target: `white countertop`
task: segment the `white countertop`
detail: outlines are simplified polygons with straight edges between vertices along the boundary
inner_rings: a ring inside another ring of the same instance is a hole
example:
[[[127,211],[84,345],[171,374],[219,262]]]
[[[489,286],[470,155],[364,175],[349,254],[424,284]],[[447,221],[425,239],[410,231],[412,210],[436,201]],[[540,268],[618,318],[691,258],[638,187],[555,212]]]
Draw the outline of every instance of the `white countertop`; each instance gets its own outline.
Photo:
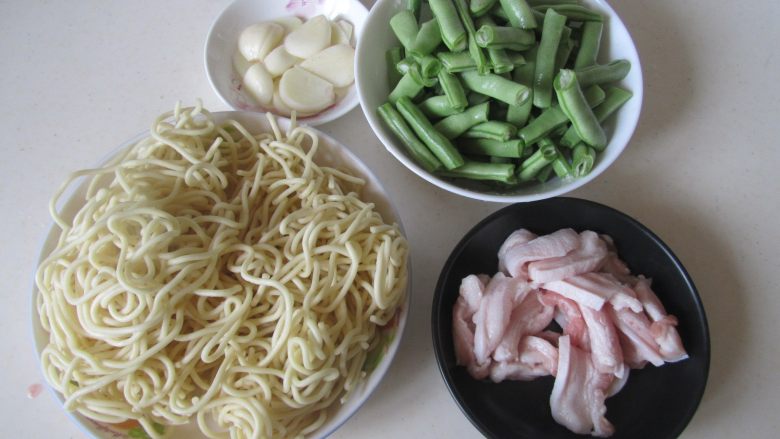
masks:
[[[682,437],[689,439],[723,437],[776,437],[780,435],[780,354],[776,337],[780,332],[780,257],[780,182],[780,44],[780,1],[735,2],[723,0],[625,0],[612,2],[636,41],[645,74],[645,103],[638,128],[628,149],[606,173],[571,195],[604,203],[627,213],[654,230],[675,252],[691,273],[705,304],[712,336],[712,365],[707,389],[699,410]],[[33,399],[27,397],[28,386],[42,381],[30,334],[30,287],[40,244],[50,225],[47,201],[68,172],[91,165],[119,144],[148,127],[155,116],[170,109],[178,99],[190,104],[199,96],[212,111],[226,109],[209,88],[202,63],[202,50],[208,26],[229,0],[57,1],[0,1],[0,129],[4,154],[0,160],[0,201],[2,240],[0,278],[4,280],[0,318],[1,353],[0,438],[84,438],[48,391]],[[468,228],[503,205],[478,202],[448,194],[415,176],[389,155],[372,133],[359,107],[341,119],[321,128],[349,146],[375,171],[395,198],[413,246],[414,284],[412,311],[402,346],[383,384],[360,411],[333,436],[339,439],[417,437],[445,438],[480,437],[449,396],[435,364],[430,333],[430,308],[435,281],[448,253]]]

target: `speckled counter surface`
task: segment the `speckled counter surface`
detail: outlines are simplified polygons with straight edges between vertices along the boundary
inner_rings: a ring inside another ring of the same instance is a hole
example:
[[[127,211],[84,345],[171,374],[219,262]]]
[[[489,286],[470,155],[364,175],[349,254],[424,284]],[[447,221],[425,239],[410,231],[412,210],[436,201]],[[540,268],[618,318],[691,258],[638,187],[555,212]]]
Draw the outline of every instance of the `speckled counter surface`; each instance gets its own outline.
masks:
[[[780,95],[779,2],[771,0],[738,3],[723,0],[659,1],[622,0],[612,2],[636,41],[645,72],[645,102],[639,126],[628,149],[604,175],[572,194],[618,208],[647,225],[672,247],[696,282],[709,316],[713,355],[709,384],[698,412],[682,438],[779,437],[780,356],[775,337],[780,331],[780,257],[780,184],[777,177],[780,166]],[[211,91],[202,64],[202,49],[208,27],[228,0],[114,1],[49,2],[35,1],[0,1],[0,132],[3,136],[0,164],[1,278],[4,282],[0,310],[0,438],[84,438],[47,391],[32,400],[26,396],[29,385],[42,382],[30,332],[32,275],[40,244],[49,226],[48,199],[69,171],[87,166],[148,126],[154,116],[171,108],[178,99],[190,104],[199,96],[211,110],[227,109]],[[445,438],[480,437],[451,399],[435,365],[430,334],[430,305],[436,278],[450,250],[470,227],[501,206],[464,199],[431,186],[396,162],[374,137],[359,107],[322,129],[348,145],[376,172],[396,201],[413,245],[414,285],[412,311],[403,344],[384,382],[361,410],[333,436],[337,438]]]

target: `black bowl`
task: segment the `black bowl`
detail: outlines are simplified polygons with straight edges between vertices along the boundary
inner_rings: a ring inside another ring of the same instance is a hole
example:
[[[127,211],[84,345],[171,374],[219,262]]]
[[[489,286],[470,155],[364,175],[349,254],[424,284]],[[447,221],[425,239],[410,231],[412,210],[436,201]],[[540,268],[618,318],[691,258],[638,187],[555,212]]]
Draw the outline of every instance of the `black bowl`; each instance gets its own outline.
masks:
[[[555,198],[537,202],[511,205],[496,212],[477,224],[457,245],[446,262],[437,283],[432,310],[432,328],[434,349],[441,374],[453,397],[470,420],[488,438],[569,438],[582,437],[557,424],[550,415],[549,400],[554,380],[549,376],[528,382],[508,381],[497,383],[474,380],[464,368],[456,365],[452,336],[452,312],[461,279],[469,274],[483,273],[492,274],[497,271],[497,250],[505,238],[517,228],[526,228],[538,234],[547,234],[568,226],[580,232],[587,229],[610,235],[614,240],[620,257],[626,262],[634,274],[642,274],[653,279],[653,288],[670,314],[679,318],[678,330],[690,358],[681,362],[631,371],[630,378],[621,392],[607,400],[607,419],[614,424],[616,431],[612,438],[673,438],[679,436],[695,413],[705,388],[710,362],[710,342],[705,312],[693,282],[680,262],[666,245],[646,227],[623,213],[595,202],[572,198]]]

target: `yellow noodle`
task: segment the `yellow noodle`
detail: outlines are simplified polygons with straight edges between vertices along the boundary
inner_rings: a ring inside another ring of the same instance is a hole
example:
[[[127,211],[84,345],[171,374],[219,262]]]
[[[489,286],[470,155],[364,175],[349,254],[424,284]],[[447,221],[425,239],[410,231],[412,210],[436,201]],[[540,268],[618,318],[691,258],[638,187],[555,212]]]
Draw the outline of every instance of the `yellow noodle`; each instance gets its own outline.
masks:
[[[196,420],[204,435],[215,438],[302,437],[318,429],[358,385],[368,350],[378,342],[378,327],[392,320],[406,290],[407,243],[396,225],[387,225],[371,204],[361,201],[356,193],[364,181],[340,171],[318,165],[312,160],[320,144],[315,132],[300,126],[283,133],[271,118],[272,133],[252,134],[235,120],[217,123],[205,109],[178,107],[156,119],[148,137],[119,154],[104,167],[76,172],[58,189],[49,207],[53,218],[62,229],[58,244],[37,270],[38,312],[50,339],[41,356],[47,381],[65,397],[65,407],[106,423],[138,420],[150,436],[159,437],[152,424],[176,425]],[[71,221],[56,212],[57,202],[68,186],[80,177],[90,178],[85,203]]]

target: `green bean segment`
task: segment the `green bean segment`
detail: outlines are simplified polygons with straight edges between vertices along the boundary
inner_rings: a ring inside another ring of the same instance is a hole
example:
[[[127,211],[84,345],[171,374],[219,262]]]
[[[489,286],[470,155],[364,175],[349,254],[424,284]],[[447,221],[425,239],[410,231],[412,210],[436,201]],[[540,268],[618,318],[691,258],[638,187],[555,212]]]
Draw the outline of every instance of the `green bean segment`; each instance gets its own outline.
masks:
[[[413,42],[409,47],[409,51],[411,55],[417,58],[430,54],[442,43],[441,34],[437,19],[434,18],[421,24],[418,32]]]
[[[456,73],[471,70],[476,70],[477,66],[474,60],[469,53],[464,51],[465,52],[439,52],[437,56],[441,62],[443,67],[447,72]]]
[[[605,92],[605,97],[602,102],[597,105],[593,108],[593,112],[599,122],[602,123],[612,114],[617,111],[620,107],[632,97],[632,93],[623,89],[616,87],[608,87]],[[582,140],[573,126],[565,132],[560,141],[561,146],[573,147]]]
[[[526,46],[530,48],[535,42],[535,35],[532,31],[510,27],[490,25],[483,25],[476,31],[476,40],[480,47],[505,47],[512,45]]]
[[[471,90],[493,98],[511,105],[519,105],[526,101],[530,96],[530,92],[528,87],[495,74],[480,75],[476,72],[472,71],[465,71],[460,74],[464,86]]]
[[[467,36],[466,31],[461,22],[456,7],[451,0],[429,0],[429,5],[434,16],[437,18],[441,33],[442,40],[451,51],[458,52],[464,50],[467,44]]]
[[[480,17],[488,13],[494,6],[499,0],[471,0],[469,5],[469,9],[472,14],[476,17]]]
[[[581,87],[586,87],[590,85],[596,85],[620,81],[629,73],[631,66],[630,61],[622,59],[623,60],[616,60],[604,65],[595,65],[587,67],[579,68],[575,70]]]
[[[574,68],[578,69],[591,66],[596,64],[599,50],[601,37],[603,30],[603,22],[588,21],[583,24],[582,29],[582,35],[580,41],[580,46],[574,64]]]
[[[542,108],[546,108],[550,107],[552,100],[552,83],[554,76],[555,58],[566,21],[566,17],[557,13],[552,8],[547,10],[544,21],[541,39],[537,50],[536,63],[533,88],[533,101],[535,107]]]
[[[442,69],[438,74],[439,83],[441,86],[450,106],[454,109],[461,111],[465,109],[468,103],[465,92],[460,82],[456,76]]]
[[[507,141],[517,133],[517,128],[510,123],[490,120],[479,124],[472,127],[463,134],[463,137],[468,138],[475,138],[490,139],[500,141]]]
[[[494,163],[490,163],[467,160],[461,167],[445,171],[439,171],[438,174],[445,177],[459,178],[463,178],[475,180],[488,180],[497,181],[505,183],[516,183],[515,168],[515,164]]]
[[[419,105],[419,107],[426,116],[433,118],[440,118],[449,116],[455,114],[460,113],[463,109],[457,109],[452,107],[449,102],[449,97],[442,95],[436,95],[438,96],[433,96],[423,101]]]
[[[388,83],[392,88],[398,83],[401,78],[401,73],[396,69],[396,65],[403,59],[403,49],[400,47],[393,47],[386,52],[386,60],[388,68],[387,69]]]
[[[519,128],[525,126],[531,113],[533,105],[533,100],[531,97],[520,105],[510,105],[507,110],[506,120]],[[530,62],[524,65],[516,66],[513,72],[513,80],[518,83],[529,86],[529,91],[533,93],[532,85],[535,66],[535,62]]]
[[[402,142],[411,156],[425,169],[429,172],[434,172],[442,167],[441,163],[419,139],[405,121],[401,115],[390,103],[386,103],[379,107],[378,112],[380,116],[386,124]]]
[[[408,98],[408,97],[402,96],[396,103],[396,108],[417,135],[418,137],[439,160],[447,170],[459,167],[463,164],[463,158],[457,150],[447,138],[437,131],[417,106]]]
[[[573,70],[562,69],[555,78],[554,86],[561,109],[572,123],[581,139],[595,148],[602,149],[606,146],[607,141],[605,132],[588,104],[577,80],[577,77]]]
[[[566,16],[570,19],[580,21],[596,21],[600,22],[604,20],[602,15],[590,10],[583,6],[574,4],[562,4],[554,5],[546,4],[536,6],[532,9],[542,12],[545,12],[550,9],[554,9],[558,13]]]
[[[595,162],[595,150],[582,142],[574,147],[572,155],[572,169],[574,177],[580,177],[586,175],[592,170]]]
[[[464,139],[457,144],[460,151],[467,154],[505,158],[518,158],[522,157],[524,146],[523,140],[517,139],[513,139],[505,141],[501,141],[492,139],[480,138]]]
[[[454,139],[467,131],[472,127],[483,122],[487,122],[490,108],[489,103],[486,102],[481,104],[468,108],[463,112],[446,117],[437,123],[434,127],[445,137],[449,139]]]
[[[500,5],[504,12],[506,17],[513,27],[524,29],[535,29],[537,24],[531,8],[525,0],[500,0]]]
[[[390,26],[397,38],[408,52],[413,44],[417,35],[419,30],[417,21],[412,10],[405,9],[394,15],[390,20]]]
[[[388,100],[393,103],[396,103],[400,98],[404,96],[412,98],[416,97],[421,92],[424,87],[423,83],[414,78],[411,73],[406,73],[401,78],[395,87],[388,96]]]

